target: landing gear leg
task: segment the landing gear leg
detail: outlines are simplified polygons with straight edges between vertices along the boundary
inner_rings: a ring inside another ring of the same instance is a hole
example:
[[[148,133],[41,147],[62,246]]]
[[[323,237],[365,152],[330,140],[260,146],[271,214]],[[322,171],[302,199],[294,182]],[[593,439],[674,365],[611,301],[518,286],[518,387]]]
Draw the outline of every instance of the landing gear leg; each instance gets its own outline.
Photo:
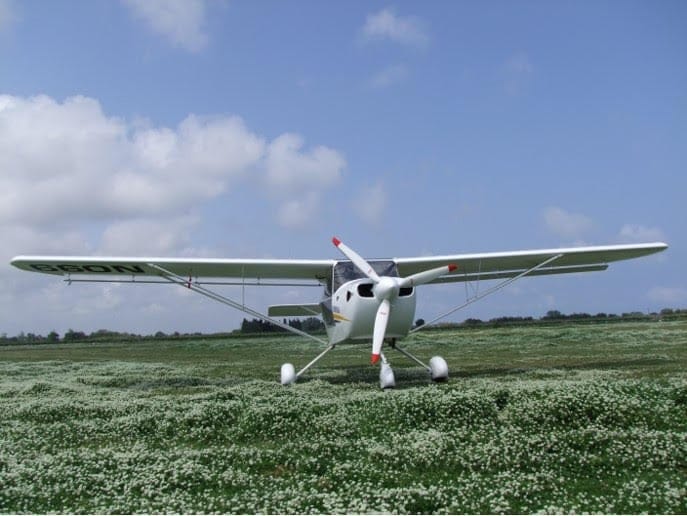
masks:
[[[442,382],[448,380],[448,366],[445,360],[439,356],[435,356],[431,358],[428,366],[415,356],[399,347],[396,344],[395,339],[393,339],[390,344],[391,347],[418,364],[428,371],[432,380],[436,382]]]
[[[331,344],[321,353],[296,374],[294,364],[286,363],[281,366],[281,384],[285,386],[293,383],[309,369],[335,347],[335,344]]]

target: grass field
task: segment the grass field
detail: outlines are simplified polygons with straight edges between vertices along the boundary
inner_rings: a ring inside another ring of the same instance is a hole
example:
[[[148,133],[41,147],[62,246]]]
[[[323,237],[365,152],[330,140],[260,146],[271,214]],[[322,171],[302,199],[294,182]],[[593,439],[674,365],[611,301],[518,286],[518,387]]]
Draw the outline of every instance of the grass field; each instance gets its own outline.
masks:
[[[377,368],[369,367],[369,346],[339,346],[292,388],[278,386],[279,365],[287,360],[301,367],[319,351],[318,346],[294,337],[25,346],[0,348],[0,512],[130,513],[134,512],[195,513],[204,512],[275,513],[351,512],[522,513],[538,512],[687,513],[687,325],[686,321],[459,330],[427,332],[406,340],[406,347],[422,357],[444,355],[452,371],[448,384],[430,385],[426,373],[393,352],[387,353],[396,373],[397,390],[380,391]]]

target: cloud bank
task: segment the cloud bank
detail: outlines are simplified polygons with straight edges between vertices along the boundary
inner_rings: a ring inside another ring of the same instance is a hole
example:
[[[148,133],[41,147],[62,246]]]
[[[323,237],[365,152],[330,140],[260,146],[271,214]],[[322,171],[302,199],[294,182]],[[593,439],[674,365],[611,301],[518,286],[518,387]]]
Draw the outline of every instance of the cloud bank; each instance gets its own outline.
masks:
[[[185,236],[200,220],[192,213],[205,203],[229,192],[239,182],[255,186],[257,192],[273,191],[265,197],[275,205],[276,222],[285,227],[296,228],[315,216],[322,196],[340,180],[346,161],[338,151],[324,146],[307,149],[300,134],[286,133],[270,141],[250,130],[240,117],[228,115],[202,116],[190,114],[174,128],[138,124],[105,114],[97,100],[79,95],[59,102],[47,96],[25,98],[3,95],[0,99],[0,210],[0,228],[24,244],[24,251],[46,247],[38,241],[56,229],[83,227],[96,222],[107,225],[99,244],[89,237],[91,245],[106,253],[118,251],[135,252],[141,246],[152,251],[178,251],[187,240]],[[138,237],[138,242],[130,236],[135,233],[149,237]],[[83,249],[88,246],[81,244],[72,248]]]

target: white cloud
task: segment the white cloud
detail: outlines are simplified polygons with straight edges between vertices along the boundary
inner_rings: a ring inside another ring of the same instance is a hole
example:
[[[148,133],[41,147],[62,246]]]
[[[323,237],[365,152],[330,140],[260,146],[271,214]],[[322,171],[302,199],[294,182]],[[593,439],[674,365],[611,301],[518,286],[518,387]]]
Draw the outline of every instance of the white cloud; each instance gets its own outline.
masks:
[[[79,298],[75,304],[71,306],[71,310],[74,314],[81,315],[89,315],[98,312],[112,312],[121,307],[124,301],[121,290],[122,284],[112,284],[96,287],[93,295],[88,298]]]
[[[0,266],[7,264],[12,254],[48,254],[65,255],[67,248],[71,254],[89,254],[94,252],[94,248],[87,240],[86,234],[78,228],[59,227],[58,229],[35,227],[27,225],[0,225],[0,230],[4,244],[0,248]]]
[[[669,287],[655,286],[648,293],[648,297],[653,301],[659,303],[664,303],[668,305],[673,305],[670,307],[679,308],[676,304],[687,303],[687,289],[680,287]]]
[[[217,256],[218,248],[197,248],[192,235],[204,226],[204,216],[215,212],[213,200],[244,205],[244,199],[235,199],[234,186],[240,182],[244,190],[263,197],[278,224],[288,228],[300,228],[318,220],[324,194],[339,182],[346,161],[338,151],[324,146],[307,147],[302,137],[288,132],[270,141],[251,131],[239,116],[202,117],[191,114],[172,128],[105,115],[97,99],[77,96],[59,102],[47,96],[26,98],[0,94],[0,233],[4,241],[0,249],[0,312],[8,315],[2,331],[50,331],[42,323],[61,328],[57,321],[82,329],[112,326],[111,310],[117,309],[122,328],[155,302],[167,308],[169,299],[155,289],[117,291],[76,284],[67,289],[57,280],[53,291],[45,291],[46,278],[18,271],[7,264],[17,254],[91,255],[96,254],[131,255]],[[151,330],[177,325],[171,309],[166,323],[158,319],[148,322]],[[30,315],[40,306],[44,317],[39,321]],[[200,305],[206,318],[207,305]]]
[[[403,81],[409,74],[407,67],[402,64],[397,65],[391,65],[374,74],[370,80],[370,85],[375,88],[384,88]]]
[[[220,195],[232,181],[242,177],[263,158],[265,147],[264,140],[248,130],[239,117],[221,117],[202,119],[191,114],[174,130],[167,128],[137,128],[119,119],[105,116],[96,100],[83,97],[72,97],[61,104],[46,96],[28,98],[0,96],[0,191],[0,225],[12,223],[47,225],[85,217],[104,219],[111,217],[138,217],[174,212],[192,207],[199,202]]]
[[[302,138],[296,134],[286,133],[273,140],[268,146],[265,160],[266,172],[265,180],[273,197],[281,201],[276,220],[283,226],[292,229],[303,227],[311,224],[321,203],[321,193],[336,185],[339,181],[346,163],[344,157],[338,152],[325,146],[319,146],[306,152],[302,150],[303,142]]]
[[[311,225],[314,221],[316,212],[320,204],[320,199],[318,195],[313,192],[309,192],[297,198],[289,199],[282,203],[278,210],[278,222],[284,227],[290,229],[296,229]]]
[[[203,49],[207,44],[208,38],[203,28],[206,20],[206,0],[123,0],[124,4],[131,10],[135,17],[141,19],[148,25],[150,29],[166,38],[174,45],[191,52],[197,52]]]
[[[665,241],[665,236],[662,230],[658,228],[641,225],[631,224],[624,224],[619,233],[619,240],[623,242],[630,243]]]
[[[182,249],[188,249],[191,244],[191,231],[199,224],[200,220],[198,216],[179,216],[162,220],[150,219],[138,219],[114,222],[104,230],[99,248],[101,253],[106,255],[127,256],[133,255],[162,256],[173,254],[185,254]]]
[[[28,98],[0,95],[0,230],[5,234],[12,234],[22,254],[46,249],[44,235],[53,235],[96,224],[106,228],[102,235],[86,237],[85,230],[79,230],[66,248],[103,253],[184,252],[189,244],[188,236],[195,225],[201,223],[192,215],[208,201],[229,193],[236,182],[252,183],[263,192],[268,185],[269,199],[277,205],[275,219],[290,228],[316,217],[322,195],[339,181],[346,161],[338,151],[324,146],[304,149],[303,137],[288,132],[269,142],[249,130],[241,118],[234,116],[201,117],[189,114],[176,128],[150,126],[105,115],[97,100],[75,96],[60,103],[46,96]]]
[[[571,238],[578,239],[594,228],[594,224],[591,218],[581,214],[571,213],[564,210],[558,207],[548,207],[544,212],[544,220],[548,229],[558,236],[564,238]]]
[[[380,226],[386,213],[388,197],[384,186],[381,182],[374,185],[364,187],[357,195],[353,201],[353,207],[355,214],[365,222],[374,226]]]
[[[429,37],[423,22],[419,18],[412,16],[408,16],[402,17],[397,15],[392,8],[386,8],[376,13],[367,15],[365,24],[362,30],[362,35],[365,40],[388,40],[405,45],[416,47],[425,47],[429,42]]]
[[[298,134],[287,133],[278,137],[271,142],[267,150],[266,163],[266,179],[269,186],[280,191],[298,191],[304,189],[316,189],[333,187],[341,178],[341,172],[345,165],[345,161],[341,154],[334,150],[323,146],[318,146],[308,152],[302,152],[303,140]]]

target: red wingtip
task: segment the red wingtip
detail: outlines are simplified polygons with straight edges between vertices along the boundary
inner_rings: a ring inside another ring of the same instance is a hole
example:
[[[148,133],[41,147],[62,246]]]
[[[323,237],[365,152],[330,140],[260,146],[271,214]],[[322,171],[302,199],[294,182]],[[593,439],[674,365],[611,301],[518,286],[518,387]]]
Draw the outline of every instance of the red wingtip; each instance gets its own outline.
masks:
[[[341,244],[341,242],[337,237],[333,237],[332,240],[333,244],[337,247]]]
[[[371,364],[374,365],[378,362],[380,358],[380,354],[372,354],[371,357]]]
[[[451,272],[457,269],[458,267],[457,265],[453,264],[449,264],[448,267],[448,271]]]

